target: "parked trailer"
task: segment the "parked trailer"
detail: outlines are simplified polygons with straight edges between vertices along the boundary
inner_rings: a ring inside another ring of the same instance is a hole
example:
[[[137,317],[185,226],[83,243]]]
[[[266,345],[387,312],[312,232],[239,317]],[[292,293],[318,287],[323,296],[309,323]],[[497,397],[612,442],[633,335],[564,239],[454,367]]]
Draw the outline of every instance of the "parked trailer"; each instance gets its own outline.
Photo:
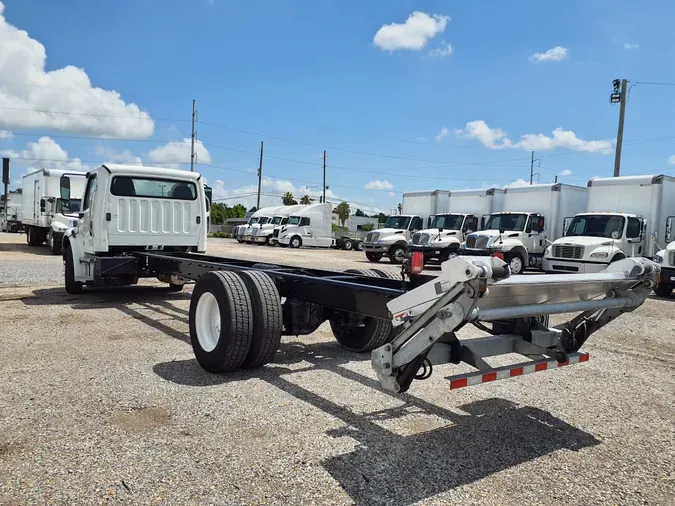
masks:
[[[442,264],[440,277],[421,276],[421,253],[413,254],[406,279],[393,279],[393,275],[373,270],[334,271],[258,263],[188,252],[189,245],[203,252],[206,240],[206,202],[198,173],[182,171],[105,165],[89,174],[81,221],[64,236],[65,287],[68,293],[81,293],[85,286],[109,287],[135,283],[140,277],[156,277],[179,289],[187,280],[196,282],[190,301],[189,324],[191,342],[198,364],[209,372],[220,373],[263,366],[275,358],[282,335],[309,335],[327,320],[339,344],[355,352],[371,351],[371,362],[384,389],[404,393],[415,379],[428,379],[435,364],[467,363],[478,371],[449,378],[451,389],[587,361],[588,355],[579,350],[593,332],[644,302],[659,273],[658,264],[645,259],[625,259],[596,274],[522,277],[510,278],[507,265],[496,257],[456,257]],[[512,353],[524,354],[531,360],[506,367],[491,367],[485,358]],[[460,340],[455,332],[469,322],[493,335],[479,339]],[[566,323],[549,329],[547,314],[580,313]],[[142,205],[165,213],[147,214],[130,212]],[[157,184],[168,185],[170,192],[156,195]],[[113,208],[122,211],[115,219],[108,219]],[[157,233],[147,228],[155,224]]]

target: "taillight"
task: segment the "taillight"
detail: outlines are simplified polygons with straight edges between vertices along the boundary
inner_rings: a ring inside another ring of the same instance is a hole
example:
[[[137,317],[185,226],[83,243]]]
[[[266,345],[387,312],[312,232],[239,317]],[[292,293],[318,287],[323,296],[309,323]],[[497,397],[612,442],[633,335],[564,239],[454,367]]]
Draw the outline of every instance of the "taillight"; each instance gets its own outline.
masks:
[[[493,253],[492,256],[497,258],[503,261],[504,261],[504,255],[503,253],[498,251]]]
[[[410,270],[412,274],[419,274],[423,272],[424,266],[424,256],[422,252],[413,252],[411,258],[410,266]]]

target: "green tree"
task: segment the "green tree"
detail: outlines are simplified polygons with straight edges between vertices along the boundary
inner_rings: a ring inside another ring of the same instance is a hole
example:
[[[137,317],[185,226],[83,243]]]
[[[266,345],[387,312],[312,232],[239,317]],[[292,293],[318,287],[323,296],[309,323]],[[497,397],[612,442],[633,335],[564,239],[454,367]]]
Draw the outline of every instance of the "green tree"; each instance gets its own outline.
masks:
[[[292,193],[290,192],[286,192],[284,196],[282,197],[282,201],[284,205],[297,205],[297,201],[294,198]]]
[[[354,216],[360,217],[364,217],[367,215],[364,212],[359,209],[358,208],[354,214]]]
[[[366,223],[366,224],[361,225],[360,230],[363,231],[370,231],[374,230],[375,227],[374,224],[370,223]]]
[[[300,204],[307,205],[311,204],[311,197],[308,195],[304,195],[300,200]]]
[[[398,210],[399,216],[402,212],[402,205],[400,202],[398,205]]]
[[[232,217],[235,218],[244,218],[246,213],[246,209],[243,205],[239,204],[236,204],[232,209]]]
[[[343,200],[336,208],[336,213],[343,227],[348,217],[349,219],[350,211],[349,204]]]

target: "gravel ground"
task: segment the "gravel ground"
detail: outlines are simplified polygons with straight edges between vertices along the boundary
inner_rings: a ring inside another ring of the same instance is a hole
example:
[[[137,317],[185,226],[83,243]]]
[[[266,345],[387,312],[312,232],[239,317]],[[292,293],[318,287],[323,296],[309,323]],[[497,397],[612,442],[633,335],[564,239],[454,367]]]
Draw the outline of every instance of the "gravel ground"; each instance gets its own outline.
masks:
[[[0,304],[4,333],[0,355],[0,505],[181,504],[509,504],[671,504],[675,495],[675,357],[673,300],[654,299],[595,334],[585,348],[593,357],[585,364],[451,392],[444,377],[462,370],[439,366],[428,381],[414,383],[408,395],[389,395],[378,388],[368,358],[339,349],[325,325],[309,337],[285,338],[275,362],[260,370],[220,376],[208,375],[197,366],[189,343],[187,316],[190,289],[176,295],[153,283],[117,291],[67,295],[61,286],[60,260],[18,246],[18,238],[0,235],[0,274],[16,286],[0,286]],[[367,267],[359,253],[302,250],[284,253],[284,263],[332,268]],[[208,253],[279,262],[279,250],[211,240]]]

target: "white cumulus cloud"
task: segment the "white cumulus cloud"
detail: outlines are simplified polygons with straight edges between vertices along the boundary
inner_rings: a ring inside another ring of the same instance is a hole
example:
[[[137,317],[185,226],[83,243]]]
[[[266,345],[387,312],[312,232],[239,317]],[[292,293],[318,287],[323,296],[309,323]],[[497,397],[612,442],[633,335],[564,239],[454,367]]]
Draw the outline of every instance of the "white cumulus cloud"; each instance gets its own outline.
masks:
[[[8,140],[13,138],[13,134],[11,131],[5,130],[0,130],[0,140]]]
[[[435,138],[437,142],[438,141],[439,142],[446,137],[449,133],[449,131],[447,127],[442,127],[442,128]]]
[[[180,141],[173,141],[149,151],[147,155],[149,160],[157,164],[169,164],[190,163],[191,151],[191,138],[185,138]],[[210,164],[211,160],[210,153],[201,141],[195,141],[195,152],[197,156],[195,162]]]
[[[141,158],[135,155],[127,149],[121,151],[117,151],[104,145],[97,145],[95,149],[96,154],[104,158],[106,162],[129,164],[138,165],[142,165],[142,161]]]
[[[464,128],[455,130],[457,135],[476,139],[489,149],[521,149],[527,151],[544,151],[564,148],[581,152],[597,152],[605,154],[609,154],[613,152],[614,141],[606,140],[586,140],[579,138],[572,130],[565,130],[560,127],[554,129],[551,136],[540,134],[526,134],[521,136],[519,142],[513,142],[502,129],[489,127],[485,121],[481,120],[467,122]]]
[[[566,59],[568,56],[568,48],[557,46],[542,53],[536,53],[531,56],[530,60],[535,63],[538,63],[550,61],[560,61]]]
[[[669,164],[674,165],[675,165],[675,155],[673,155],[669,157],[668,162]]]
[[[42,168],[85,172],[90,168],[78,158],[70,158],[69,153],[51,138],[47,136],[43,136],[36,141],[27,142],[24,149],[19,151],[11,150],[6,150],[0,151],[1,156],[10,158],[11,162],[12,181],[12,185],[21,186],[21,177],[26,174],[33,172]],[[20,173],[16,168],[22,169]]]
[[[449,16],[433,15],[418,11],[415,11],[408,17],[404,23],[394,23],[382,25],[375,35],[373,41],[376,46],[383,50],[389,51],[402,50],[420,50],[424,48],[430,40],[438,34],[444,31],[450,18]]]
[[[364,189],[371,190],[393,190],[394,188],[393,184],[386,180],[380,181],[382,180],[375,180],[367,183],[364,187]]]
[[[4,6],[0,1],[0,128],[42,128],[105,137],[115,137],[133,139],[150,137],[154,130],[154,122],[147,112],[141,111],[136,104],[125,102],[118,93],[93,86],[89,77],[83,69],[72,66],[46,71],[46,50],[43,44],[33,38],[26,32],[8,23],[4,16]]]
[[[528,186],[531,184],[528,182],[521,178],[520,178],[506,185],[505,184],[505,188],[516,187],[521,187]]]
[[[449,56],[453,53],[454,49],[452,45],[449,43],[442,42],[444,43],[441,46],[430,50],[429,55],[433,57],[442,57]]]
[[[573,172],[569,169],[565,169],[558,173],[558,176],[569,176],[573,174]]]

